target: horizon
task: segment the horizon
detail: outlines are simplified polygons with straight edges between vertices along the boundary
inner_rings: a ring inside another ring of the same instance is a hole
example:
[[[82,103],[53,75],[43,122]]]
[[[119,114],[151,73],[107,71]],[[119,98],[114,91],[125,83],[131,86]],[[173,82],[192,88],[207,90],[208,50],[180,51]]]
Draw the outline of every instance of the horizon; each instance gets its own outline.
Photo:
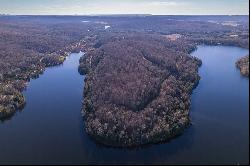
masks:
[[[0,9],[0,14],[11,15],[249,15],[249,0],[219,0],[221,1],[212,0],[208,1],[204,0],[139,0],[135,1],[129,0],[126,1],[122,0],[108,0],[104,1],[96,0],[74,0],[70,1],[62,0],[55,0],[51,1],[47,0],[14,0],[10,1],[6,0],[0,0],[1,4]]]
[[[74,17],[81,16],[113,16],[142,16],[146,17],[151,16],[230,16],[249,16],[249,14],[232,14],[234,15],[226,14],[184,14],[186,15],[180,14],[148,14],[121,14],[123,13],[119,14],[81,14],[83,15],[79,14],[16,14],[0,13],[0,16],[76,16]]]

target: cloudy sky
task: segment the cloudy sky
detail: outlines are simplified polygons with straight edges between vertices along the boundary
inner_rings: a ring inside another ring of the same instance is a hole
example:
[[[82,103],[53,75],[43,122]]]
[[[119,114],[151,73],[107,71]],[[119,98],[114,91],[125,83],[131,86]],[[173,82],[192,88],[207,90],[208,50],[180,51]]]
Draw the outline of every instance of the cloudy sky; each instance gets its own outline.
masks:
[[[5,14],[28,14],[51,15],[72,15],[76,14],[80,15],[99,14],[144,14],[167,15],[190,15],[194,14],[203,15],[213,15],[217,14],[228,15],[238,15],[240,14],[249,15],[249,0],[0,0],[0,13]]]

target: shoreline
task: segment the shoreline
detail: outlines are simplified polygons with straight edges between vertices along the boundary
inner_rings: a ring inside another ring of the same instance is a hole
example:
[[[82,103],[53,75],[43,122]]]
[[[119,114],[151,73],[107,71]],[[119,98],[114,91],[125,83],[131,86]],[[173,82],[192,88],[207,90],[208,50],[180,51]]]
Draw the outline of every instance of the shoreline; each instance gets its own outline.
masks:
[[[85,128],[86,131],[91,138],[99,144],[99,143],[104,145],[105,146],[113,147],[118,148],[131,148],[138,147],[146,145],[161,143],[167,142],[170,141],[176,137],[183,134],[184,130],[190,126],[192,122],[191,123],[191,119],[183,128],[180,128],[180,130],[176,132],[173,132],[173,134],[162,140],[162,138],[159,139],[161,140],[152,141],[136,144],[129,144],[117,143],[116,141],[112,141],[103,137],[100,137],[88,131],[86,127]],[[194,89],[199,85],[199,79],[194,85],[191,91],[190,90],[190,95],[192,94]],[[196,51],[197,47],[201,45],[196,45],[192,50],[194,51],[190,52],[189,51],[189,55]],[[88,99],[87,98],[86,92],[85,91],[84,98]],[[213,46],[225,46],[223,45],[212,45]],[[202,65],[202,61],[201,64],[199,65],[199,69]],[[86,123],[86,119],[84,118],[83,118],[85,123]],[[189,108],[188,113],[189,115],[190,109],[190,108]],[[196,57],[193,58],[196,58],[201,61],[201,60]],[[86,110],[84,114],[85,116],[86,114]],[[226,46],[230,46],[231,45],[224,45]],[[211,45],[207,45],[207,46],[211,46]],[[233,47],[237,47],[235,46],[233,45]],[[85,108],[86,106],[82,107]],[[204,45],[206,44],[201,44]],[[241,48],[243,47],[238,47]],[[87,76],[86,79],[88,78]],[[86,81],[85,83],[87,84]],[[191,100],[191,95],[190,98]],[[164,135],[163,133],[162,135]]]
[[[37,66],[37,68],[32,71],[28,72],[32,74],[26,74],[26,80],[14,80],[16,79],[10,80],[10,83],[3,82],[2,90],[0,88],[0,92],[2,91],[5,95],[5,90],[6,93],[10,93],[10,90],[6,90],[5,89],[5,87],[9,87],[15,91],[12,95],[7,95],[7,97],[10,96],[6,103],[9,103],[7,107],[1,106],[0,107],[0,121],[3,121],[11,119],[11,118],[16,112],[20,111],[25,107],[26,103],[25,96],[24,98],[23,92],[26,88],[31,79],[38,79],[40,75],[42,75],[46,68],[58,66],[63,64],[66,59],[66,57],[70,55],[72,51],[76,51],[79,50],[79,52],[87,48],[83,48],[87,45],[83,44],[83,45],[79,44],[83,41],[78,42],[70,45],[63,49],[57,51],[57,52],[49,54],[46,58],[50,57],[52,58],[51,60],[43,58],[39,59],[41,64]],[[17,81],[17,82],[21,81],[21,87],[20,84],[17,90],[15,86],[11,86]],[[66,51],[61,51],[64,50]]]

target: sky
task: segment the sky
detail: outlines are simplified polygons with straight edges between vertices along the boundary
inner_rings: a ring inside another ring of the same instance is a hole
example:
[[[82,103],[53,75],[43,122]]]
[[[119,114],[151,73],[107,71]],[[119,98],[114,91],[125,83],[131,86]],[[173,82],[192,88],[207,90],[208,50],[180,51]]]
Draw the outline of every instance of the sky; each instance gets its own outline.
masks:
[[[249,15],[249,0],[0,0],[0,14],[27,15],[85,15],[108,14],[142,14],[165,15]]]

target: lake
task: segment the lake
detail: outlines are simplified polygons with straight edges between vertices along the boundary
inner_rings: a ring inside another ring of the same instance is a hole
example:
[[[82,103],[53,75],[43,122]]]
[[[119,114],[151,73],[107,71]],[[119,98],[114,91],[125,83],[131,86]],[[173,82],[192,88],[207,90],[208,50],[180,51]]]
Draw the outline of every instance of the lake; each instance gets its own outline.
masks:
[[[27,103],[23,111],[18,113],[10,120],[0,123],[0,164],[229,164],[249,164],[249,156],[249,79],[241,76],[239,71],[235,66],[236,59],[248,54],[248,50],[236,47],[214,46],[199,46],[197,50],[191,54],[201,59],[203,63],[199,71],[201,79],[199,84],[192,94],[192,101],[190,114],[193,125],[187,129],[182,135],[164,144],[152,145],[145,146],[133,149],[126,149],[110,148],[97,144],[88,137],[84,131],[84,125],[81,116],[81,108],[84,83],[84,76],[79,75],[77,70],[80,58],[83,54],[71,54],[62,65],[55,67],[49,68],[37,79],[31,81],[24,93]]]

